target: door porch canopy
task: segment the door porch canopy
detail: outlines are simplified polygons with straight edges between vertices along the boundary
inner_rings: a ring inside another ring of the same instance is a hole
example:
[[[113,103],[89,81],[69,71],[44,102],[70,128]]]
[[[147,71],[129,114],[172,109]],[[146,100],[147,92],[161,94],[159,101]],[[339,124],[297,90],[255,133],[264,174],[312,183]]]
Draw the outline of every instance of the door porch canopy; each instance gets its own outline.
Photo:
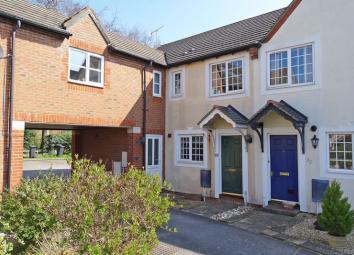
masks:
[[[264,153],[264,139],[263,124],[262,120],[268,113],[273,112],[277,113],[285,119],[291,122],[296,130],[298,131],[301,139],[301,143],[302,153],[305,153],[305,143],[304,139],[305,135],[305,126],[309,119],[302,113],[284,101],[282,100],[278,102],[273,100],[269,100],[266,104],[249,119],[248,124],[258,135],[261,143],[261,149]]]
[[[225,106],[223,106],[215,105],[208,113],[204,115],[202,119],[198,122],[198,126],[201,128],[207,128],[211,126],[215,117],[219,116],[220,117],[228,123],[234,128],[247,128],[248,122],[248,118],[246,117],[232,106],[231,105]]]

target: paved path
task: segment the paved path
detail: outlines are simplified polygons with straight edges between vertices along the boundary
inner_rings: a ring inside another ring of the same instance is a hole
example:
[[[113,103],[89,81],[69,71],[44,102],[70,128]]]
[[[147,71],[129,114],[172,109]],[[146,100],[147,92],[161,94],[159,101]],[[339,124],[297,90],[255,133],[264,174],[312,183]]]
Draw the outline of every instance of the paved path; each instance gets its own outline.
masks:
[[[56,175],[65,176],[69,176],[71,172],[71,166],[68,164],[66,159],[25,159],[23,163],[23,177],[31,179],[36,177],[40,175],[44,175],[50,172],[51,173]]]
[[[252,233],[221,223],[211,220],[207,218],[175,210],[171,214],[171,219],[168,227],[177,229],[177,233],[170,232],[163,230],[158,233],[161,244],[154,252],[155,255],[176,254],[192,254],[229,255],[235,254],[238,255],[310,255],[318,254],[260,234]],[[164,247],[167,247],[164,252]]]

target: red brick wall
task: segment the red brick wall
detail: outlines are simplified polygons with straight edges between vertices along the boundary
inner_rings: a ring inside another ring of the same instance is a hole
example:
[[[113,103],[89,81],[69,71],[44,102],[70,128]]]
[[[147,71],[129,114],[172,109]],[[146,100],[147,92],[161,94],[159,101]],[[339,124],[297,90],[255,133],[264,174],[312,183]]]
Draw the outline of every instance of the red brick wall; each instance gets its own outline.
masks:
[[[68,39],[56,34],[35,28],[24,24],[18,31],[16,45],[14,92],[14,120],[36,123],[78,125],[82,126],[127,127],[142,126],[142,75],[141,70],[147,62],[120,54],[110,52],[97,28],[88,16],[68,29],[73,35]],[[98,54],[103,55],[105,59],[104,82],[104,88],[97,88],[68,82],[68,54],[69,46],[78,48]],[[147,134],[164,134],[165,108],[165,69],[159,66],[148,69],[147,78],[147,103]],[[143,146],[137,142],[143,134],[127,134],[127,140],[128,152],[132,151],[134,155],[128,153],[128,159],[135,165],[143,166]],[[6,51],[10,51],[11,31],[14,23],[0,17],[0,46]],[[152,69],[163,71],[162,98],[152,97]],[[9,84],[4,81],[5,73],[10,77],[10,72],[0,73],[0,83],[3,88]],[[4,152],[0,157],[0,172],[5,169]],[[3,135],[7,124],[1,115],[1,128]],[[5,136],[0,142],[0,151],[4,151],[4,144]],[[4,61],[0,61],[0,70],[8,70],[4,66]],[[114,159],[116,155],[108,155]],[[0,181],[0,189],[4,185]],[[14,184],[18,183],[14,179]]]
[[[112,170],[112,161],[121,161],[122,151],[128,151],[127,129],[123,128],[89,128],[91,129],[86,129],[75,131],[76,144],[75,145],[75,151],[80,157],[84,156],[93,160],[96,161],[102,160],[106,165],[107,170]]]

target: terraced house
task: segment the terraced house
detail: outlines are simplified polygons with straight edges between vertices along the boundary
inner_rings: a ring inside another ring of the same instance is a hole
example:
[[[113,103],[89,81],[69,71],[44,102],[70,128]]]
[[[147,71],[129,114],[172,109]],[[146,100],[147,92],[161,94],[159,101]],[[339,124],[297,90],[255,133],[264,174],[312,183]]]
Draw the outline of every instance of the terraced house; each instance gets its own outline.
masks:
[[[158,174],[172,183],[176,192],[201,194],[200,169],[211,170],[211,186],[209,195],[218,198],[223,195],[240,196],[247,202],[266,206],[272,201],[284,201],[298,204],[302,211],[316,211],[312,198],[312,179],[339,180],[345,193],[354,206],[353,136],[354,132],[353,97],[354,64],[350,56],[354,55],[351,45],[353,38],[352,32],[354,2],[349,0],[328,1],[318,0],[295,0],[287,7],[183,39],[152,49],[105,31],[89,7],[68,18],[20,0],[9,1],[0,0],[0,45],[5,58],[0,61],[3,112],[1,124],[3,135],[0,145],[4,152],[1,158],[3,187],[17,185],[22,175],[23,134],[25,128],[74,129],[74,153],[104,160],[108,169],[114,168],[114,162],[126,162],[145,167],[149,173]]]
[[[354,206],[354,171],[352,161],[353,155],[354,109],[353,96],[354,64],[350,56],[354,55],[352,47],[352,31],[354,1],[294,0],[288,7],[199,34],[162,46],[169,66],[167,76],[166,133],[166,177],[177,191],[198,194],[202,193],[200,182],[200,168],[211,169],[211,196],[216,197],[227,194],[242,196],[248,202],[265,206],[272,200],[297,202],[302,211],[315,211],[315,205],[312,201],[312,179],[337,180],[341,182],[345,194]]]
[[[1,154],[0,161],[1,170],[0,187],[12,188],[19,184],[23,168],[23,146],[24,130],[28,128],[73,130],[73,153],[86,156],[96,160],[101,159],[106,163],[107,168],[111,170],[115,162],[130,163],[139,166],[144,166],[146,154],[147,170],[162,175],[163,159],[162,153],[164,130],[165,102],[164,73],[165,59],[162,51],[149,48],[120,36],[108,33],[103,29],[95,14],[90,8],[86,8],[70,17],[66,17],[23,0],[0,0],[0,44],[3,58],[0,63],[2,92],[1,100],[2,112],[0,125],[3,133],[0,143]],[[147,154],[143,137],[147,138]]]

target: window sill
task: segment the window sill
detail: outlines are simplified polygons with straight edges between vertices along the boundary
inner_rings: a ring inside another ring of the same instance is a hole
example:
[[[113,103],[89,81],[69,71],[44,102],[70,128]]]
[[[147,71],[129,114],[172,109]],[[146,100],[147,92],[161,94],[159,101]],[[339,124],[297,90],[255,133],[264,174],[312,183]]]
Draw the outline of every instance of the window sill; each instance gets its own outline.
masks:
[[[205,164],[204,162],[191,162],[181,161],[177,161],[176,163],[175,161],[175,166],[182,167],[200,168],[202,168],[206,165]]]
[[[316,83],[314,82],[310,83],[306,83],[293,85],[289,84],[275,85],[267,85],[267,90],[285,89],[288,88],[300,88],[307,87],[316,86]]]
[[[68,80],[68,82],[74,84],[78,85],[82,85],[91,87],[103,89],[104,87],[104,85],[102,84],[97,84],[93,83],[83,82],[72,80]]]
[[[328,172],[330,174],[339,174],[350,175],[354,175],[354,170],[350,170],[338,169],[328,169],[327,173]]]
[[[244,90],[240,91],[231,93],[220,94],[214,95],[210,95],[209,93],[208,98],[210,100],[215,100],[226,99],[233,98],[246,97],[247,95],[245,91],[246,90]]]

